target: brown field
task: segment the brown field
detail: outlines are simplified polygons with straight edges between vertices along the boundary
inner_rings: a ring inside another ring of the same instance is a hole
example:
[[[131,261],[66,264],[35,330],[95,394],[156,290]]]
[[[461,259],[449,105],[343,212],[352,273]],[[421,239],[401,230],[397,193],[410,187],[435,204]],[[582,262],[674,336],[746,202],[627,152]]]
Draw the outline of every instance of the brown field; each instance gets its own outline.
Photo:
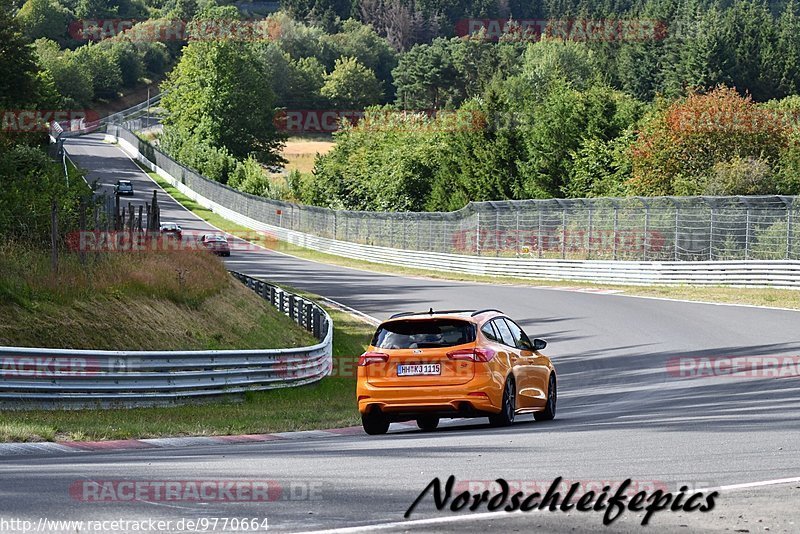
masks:
[[[297,170],[302,173],[311,173],[313,169],[315,160],[317,154],[323,155],[328,153],[332,149],[335,144],[330,136],[310,136],[306,137],[293,137],[288,140],[282,154],[288,161],[286,168],[287,171]]]

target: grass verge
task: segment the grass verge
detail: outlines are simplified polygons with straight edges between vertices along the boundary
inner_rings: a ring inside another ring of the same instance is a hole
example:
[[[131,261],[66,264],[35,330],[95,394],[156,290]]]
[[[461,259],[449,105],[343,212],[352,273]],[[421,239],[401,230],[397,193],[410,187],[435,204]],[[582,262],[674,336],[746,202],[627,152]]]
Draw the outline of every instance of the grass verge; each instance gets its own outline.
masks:
[[[762,288],[743,288],[719,286],[690,286],[686,285],[666,286],[636,286],[576,281],[562,281],[508,277],[495,277],[435,271],[374,263],[324,253],[300,247],[282,241],[270,240],[261,244],[268,248],[302,258],[340,266],[360,269],[389,274],[445,280],[495,284],[585,288],[619,290],[629,295],[710,302],[767,306],[800,309],[800,291],[788,289]],[[250,229],[229,221],[201,206],[184,195],[155,173],[147,172],[151,177],[182,205],[203,219],[227,232],[246,234]]]
[[[82,266],[75,254],[61,254],[58,273],[51,273],[48,253],[20,244],[3,243],[0,249],[0,345],[15,346],[109,350],[191,350],[277,348],[313,345],[316,339],[228,274],[223,263],[217,258],[204,252],[149,252],[88,255],[87,264]]]
[[[343,427],[361,423],[355,401],[355,379],[351,376],[357,356],[365,349],[374,330],[371,326],[335,309],[328,309],[334,322],[334,351],[336,375],[307,386],[260,392],[249,392],[242,398],[221,402],[171,407],[53,411],[36,410],[26,411],[4,411],[0,416],[0,441],[43,441],[128,439],[171,436],[202,436],[263,433]]]

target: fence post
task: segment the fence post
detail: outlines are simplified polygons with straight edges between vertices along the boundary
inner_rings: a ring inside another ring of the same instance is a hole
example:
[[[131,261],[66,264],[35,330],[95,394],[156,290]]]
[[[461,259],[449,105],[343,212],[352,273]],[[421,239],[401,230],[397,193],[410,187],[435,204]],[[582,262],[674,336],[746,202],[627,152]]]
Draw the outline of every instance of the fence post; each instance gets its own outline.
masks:
[[[566,256],[566,241],[567,237],[566,216],[566,207],[562,207],[562,229],[561,252],[561,256],[564,260]]]
[[[516,255],[518,258],[521,254],[521,247],[520,224],[520,214],[519,209],[515,209],[515,227]]]
[[[542,244],[542,214],[540,206],[537,204],[538,223],[537,232],[537,247],[538,257],[541,258],[543,257]]]
[[[499,211],[495,206],[495,257],[499,256],[500,246],[500,228]]]
[[[56,273],[58,269],[58,207],[56,199],[54,197],[51,202],[51,269],[53,273]]]
[[[481,242],[480,225],[480,212],[477,212],[476,229],[476,253],[479,257],[481,255],[480,240]]]
[[[592,249],[593,221],[593,209],[592,204],[589,204],[588,225],[588,235],[586,245],[586,256],[587,260],[591,259]]]
[[[709,254],[709,261],[713,261],[714,257],[714,225],[715,213],[715,209],[712,205],[711,209],[710,220],[710,231]]]
[[[750,208],[751,207],[747,206],[746,215],[746,224],[745,247],[745,260],[749,260],[750,244]]]
[[[85,199],[81,199],[79,207],[79,231],[84,232],[87,230],[86,225],[86,204],[84,200]],[[79,253],[79,260],[81,265],[84,266],[86,265],[86,254],[84,248],[81,246],[78,247]]]
[[[787,208],[787,236],[786,259],[789,260],[793,258],[791,258],[792,248],[792,208],[790,204]]]
[[[649,205],[645,205],[645,219],[644,226],[643,249],[643,261],[647,261],[648,255],[649,221],[650,216],[650,212]]]
[[[674,246],[674,260],[677,261],[678,259],[678,253],[679,249],[678,247],[679,225],[679,219],[680,209],[677,204],[675,207],[676,212],[675,217],[675,223]]]
[[[619,237],[618,220],[618,215],[619,209],[617,205],[614,205],[614,217],[613,224],[614,222],[613,233],[613,259],[616,260],[618,259],[618,241]]]

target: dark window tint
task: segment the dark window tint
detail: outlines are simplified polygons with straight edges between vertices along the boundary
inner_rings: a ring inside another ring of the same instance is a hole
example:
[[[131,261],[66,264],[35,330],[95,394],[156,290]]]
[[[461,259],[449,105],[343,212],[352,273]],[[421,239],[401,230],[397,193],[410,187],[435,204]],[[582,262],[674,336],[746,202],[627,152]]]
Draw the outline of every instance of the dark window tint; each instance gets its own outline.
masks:
[[[474,342],[476,338],[476,329],[474,324],[465,321],[450,319],[432,319],[422,320],[395,321],[382,325],[376,333],[372,341],[372,345],[377,348],[390,349],[404,349],[449,347]]]
[[[521,349],[528,350],[533,350],[532,344],[524,332],[517,324],[510,320],[506,318],[505,321],[514,339],[514,343],[516,347]]]
[[[513,336],[505,322],[501,319],[495,319],[493,323],[495,327],[498,331],[501,337],[501,342],[506,345],[512,347],[516,346]]]
[[[494,328],[491,321],[484,324],[481,330],[486,337],[492,341],[501,342],[499,335]]]

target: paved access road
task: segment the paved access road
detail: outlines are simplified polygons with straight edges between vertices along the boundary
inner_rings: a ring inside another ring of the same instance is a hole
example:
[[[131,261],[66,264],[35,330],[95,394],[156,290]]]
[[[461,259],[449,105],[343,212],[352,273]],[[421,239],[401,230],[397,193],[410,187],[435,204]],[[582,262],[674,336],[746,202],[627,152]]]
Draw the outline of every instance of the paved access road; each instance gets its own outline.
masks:
[[[332,439],[303,439],[290,442],[111,453],[49,458],[21,457],[0,460],[0,516],[71,519],[241,517],[268,517],[271,529],[300,531],[384,524],[389,531],[583,531],[601,528],[601,513],[505,514],[485,517],[436,511],[428,498],[411,518],[422,522],[392,526],[432,478],[452,475],[475,483],[500,477],[534,486],[559,477],[589,485],[632,479],[642,487],[721,486],[800,477],[800,378],[678,378],[667,372],[668,360],[681,357],[800,355],[800,312],[679,302],[551,290],[399,277],[325,265],[267,251],[234,252],[227,262],[231,268],[314,292],[380,319],[406,309],[499,307],[520,321],[530,335],[547,339],[560,379],[559,415],[553,423],[534,423],[529,415],[509,429],[490,429],[484,419],[450,425],[435,433],[408,432],[376,437],[356,435]],[[69,487],[78,480],[136,480],[269,479],[294,492],[296,498],[267,503],[186,502],[86,503],[70,498]],[[650,523],[657,531],[800,531],[800,478],[798,482],[724,490],[715,510],[706,514],[660,512]],[[120,149],[95,135],[69,140],[66,147],[76,162],[105,183],[131,178],[137,190],[136,202],[150,197],[154,186]],[[162,221],[177,221],[186,229],[209,229],[161,192]],[[610,531],[638,531],[641,516],[627,513]]]

